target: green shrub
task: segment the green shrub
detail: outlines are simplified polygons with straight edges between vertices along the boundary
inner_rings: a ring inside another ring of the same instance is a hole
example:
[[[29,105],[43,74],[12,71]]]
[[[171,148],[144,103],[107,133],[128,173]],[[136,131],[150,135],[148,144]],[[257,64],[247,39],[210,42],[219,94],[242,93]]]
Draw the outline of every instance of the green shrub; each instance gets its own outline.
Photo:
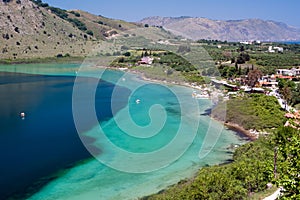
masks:
[[[79,20],[74,18],[67,18],[67,22],[68,21],[74,25],[80,30],[85,31],[87,30],[87,28],[85,24]]]
[[[71,11],[69,12],[73,14],[77,17],[80,17],[81,16],[80,13],[79,13],[75,11]]]
[[[85,32],[89,35],[93,36],[94,34],[92,30],[88,30]]]

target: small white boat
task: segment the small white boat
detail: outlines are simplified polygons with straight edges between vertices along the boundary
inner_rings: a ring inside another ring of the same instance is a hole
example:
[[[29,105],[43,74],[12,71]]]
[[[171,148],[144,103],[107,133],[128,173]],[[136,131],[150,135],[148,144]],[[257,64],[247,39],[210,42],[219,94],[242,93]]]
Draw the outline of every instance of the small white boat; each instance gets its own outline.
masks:
[[[21,118],[24,119],[25,119],[25,112],[21,112],[20,115]]]
[[[136,104],[139,104],[140,103],[140,99],[136,99]]]

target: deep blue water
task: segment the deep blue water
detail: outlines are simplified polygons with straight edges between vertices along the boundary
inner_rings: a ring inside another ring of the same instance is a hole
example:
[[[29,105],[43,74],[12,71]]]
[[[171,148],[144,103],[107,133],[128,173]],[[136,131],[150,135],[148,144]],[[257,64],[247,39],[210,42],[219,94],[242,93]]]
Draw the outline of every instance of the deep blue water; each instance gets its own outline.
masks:
[[[24,194],[34,192],[56,176],[48,176],[57,173],[59,170],[70,167],[77,162],[91,157],[81,142],[75,128],[72,115],[72,92],[74,81],[74,77],[68,76],[55,76],[33,75],[16,73],[0,72],[0,157],[1,161],[0,170],[0,199],[6,199],[10,197],[20,198],[24,198]],[[96,102],[96,109],[99,120],[107,120],[112,117],[110,97],[115,85],[102,81],[99,84],[95,98]],[[126,105],[129,92],[127,88],[118,88],[122,93],[121,98],[116,108],[120,109]],[[89,78],[82,78],[82,83],[89,87]],[[20,118],[20,112],[26,112],[25,120]],[[87,130],[95,125],[86,123]],[[91,138],[86,138],[86,141],[94,142]],[[100,153],[102,149],[96,149]]]
[[[284,41],[282,42],[279,43],[288,44],[300,44],[300,41]]]

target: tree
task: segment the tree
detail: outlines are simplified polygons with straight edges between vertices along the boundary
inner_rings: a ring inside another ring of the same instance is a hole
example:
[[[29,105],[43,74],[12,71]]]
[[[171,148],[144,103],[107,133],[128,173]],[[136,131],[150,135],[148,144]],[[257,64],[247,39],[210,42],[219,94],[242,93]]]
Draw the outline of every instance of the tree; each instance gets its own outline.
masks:
[[[238,67],[238,74],[239,76],[242,75],[241,67]]]
[[[278,186],[283,186],[284,189],[283,194],[283,199],[300,199],[300,151],[299,147],[300,139],[300,131],[291,127],[280,127],[274,136],[274,141],[278,148],[278,152],[281,157],[281,162],[278,163],[278,168],[280,169],[281,173],[277,181]]]
[[[292,104],[293,106],[300,103],[300,84],[298,83],[292,92],[292,100],[291,98]]]
[[[147,51],[147,49],[144,54],[145,58],[146,57],[149,55]]]
[[[237,63],[240,64],[244,64],[245,62],[250,60],[250,58],[249,54],[248,54],[244,52],[240,53],[240,54],[237,58]]]
[[[253,69],[255,70],[251,70],[248,74],[247,80],[247,84],[251,87],[254,87],[258,81],[262,76],[263,75],[261,71],[258,69]]]
[[[131,56],[131,53],[129,52],[125,52],[123,55],[127,57]]]
[[[287,109],[287,105],[291,99],[292,97],[292,93],[290,87],[289,88],[286,84],[286,87],[285,85],[281,91],[282,94],[285,101],[285,109]]]
[[[244,52],[245,49],[243,45],[241,46],[240,46],[239,50],[240,52]]]
[[[293,101],[299,97],[299,96],[296,95],[300,94],[296,92],[297,88],[295,83],[292,81],[284,79],[278,79],[278,85],[280,92],[283,96],[283,98],[285,101],[285,107],[289,103],[295,102]],[[298,89],[300,89],[299,87]]]
[[[231,60],[231,64],[235,63],[236,62],[234,57],[232,57]]]

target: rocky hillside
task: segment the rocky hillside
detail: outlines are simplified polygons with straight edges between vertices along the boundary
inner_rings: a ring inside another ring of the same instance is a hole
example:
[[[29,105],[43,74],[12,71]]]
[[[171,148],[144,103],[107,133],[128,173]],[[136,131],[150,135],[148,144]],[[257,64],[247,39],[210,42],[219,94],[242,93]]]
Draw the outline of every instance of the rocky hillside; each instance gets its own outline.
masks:
[[[11,59],[48,57],[59,56],[83,56],[88,54],[99,39],[103,40],[107,37],[137,26],[137,25],[118,20],[109,19],[101,16],[97,16],[81,11],[68,11],[52,7],[47,4],[40,1],[20,0],[0,0],[0,59]]]
[[[106,38],[124,31],[136,28],[140,26],[137,24],[131,23],[121,20],[110,19],[102,16],[100,14],[99,16],[91,14],[90,13],[78,10],[73,10],[75,11],[69,11],[69,16],[72,18],[76,18],[76,15],[81,17],[77,17],[79,19],[86,25],[87,29],[92,31],[93,32],[93,36],[99,39],[105,40]]]
[[[226,21],[216,20],[212,20],[205,18],[181,17],[176,18],[168,17],[151,17],[143,19],[139,22],[155,26],[162,26],[175,34],[184,36],[195,40],[202,39],[212,39],[232,41],[260,40],[263,41],[281,41],[300,40],[300,28],[291,27],[283,23],[272,21],[266,21],[258,19],[234,20]]]

